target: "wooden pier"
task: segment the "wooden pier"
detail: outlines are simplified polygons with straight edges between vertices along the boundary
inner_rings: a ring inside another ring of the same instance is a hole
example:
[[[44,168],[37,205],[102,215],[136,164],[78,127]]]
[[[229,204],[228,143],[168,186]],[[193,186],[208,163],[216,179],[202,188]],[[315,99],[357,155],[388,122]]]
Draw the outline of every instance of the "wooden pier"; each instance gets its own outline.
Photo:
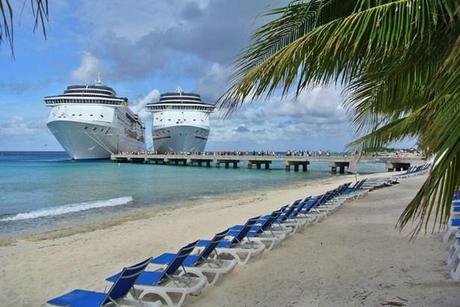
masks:
[[[112,154],[111,161],[121,163],[127,162],[136,163],[155,164],[174,165],[216,167],[237,168],[245,164],[247,168],[251,169],[255,167],[257,169],[270,169],[271,164],[275,161],[283,162],[286,171],[293,169],[297,173],[300,169],[304,172],[308,171],[308,166],[312,161],[329,162],[331,169],[331,173],[337,173],[337,171],[341,174],[347,173],[353,159],[349,157],[339,156],[278,156],[234,155],[195,155],[173,154],[133,153]],[[422,158],[369,157],[360,159],[361,162],[378,162],[385,163],[388,171],[406,170],[413,164],[423,164]]]

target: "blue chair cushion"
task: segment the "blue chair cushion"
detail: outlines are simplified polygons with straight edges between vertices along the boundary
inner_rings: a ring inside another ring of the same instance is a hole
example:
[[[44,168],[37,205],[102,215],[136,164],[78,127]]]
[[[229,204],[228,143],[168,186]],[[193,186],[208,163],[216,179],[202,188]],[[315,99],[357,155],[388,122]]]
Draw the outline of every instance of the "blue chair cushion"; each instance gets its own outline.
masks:
[[[346,189],[341,193],[344,194],[348,194],[353,192],[357,190],[353,188],[348,188]]]
[[[162,265],[167,265],[172,261],[174,260],[177,255],[178,254],[172,253],[165,253],[151,260],[152,263]],[[201,257],[194,255],[190,255],[185,258],[185,259],[183,263],[184,266],[189,267],[195,266],[198,261]]]
[[[151,286],[155,285],[159,283],[163,276],[163,272],[159,271],[144,271],[138,278],[135,283],[137,285],[142,285]],[[118,273],[114,275],[107,278],[106,277],[106,281],[112,282],[116,282],[120,274],[121,273]]]
[[[256,235],[260,232],[251,230],[246,234],[246,237],[253,237],[258,236]],[[238,235],[239,231],[229,231],[227,234],[230,236],[234,236]]]
[[[251,228],[251,230],[260,228],[261,224],[267,220],[266,218],[260,218],[259,221],[254,224]],[[229,230],[241,230],[244,226],[245,225],[241,225],[237,224],[230,227]],[[269,215],[268,217],[270,217]]]
[[[52,299],[47,302],[49,304],[59,306],[84,307],[101,306],[104,301],[106,297],[105,293],[90,291],[88,290],[76,289],[63,295]]]
[[[217,248],[230,248],[231,246],[231,242],[227,240],[221,240],[217,246]],[[210,240],[199,240],[196,246],[201,246],[201,247],[209,245],[212,241]]]
[[[460,218],[454,218],[456,219],[451,219],[451,225],[454,227],[460,227]]]

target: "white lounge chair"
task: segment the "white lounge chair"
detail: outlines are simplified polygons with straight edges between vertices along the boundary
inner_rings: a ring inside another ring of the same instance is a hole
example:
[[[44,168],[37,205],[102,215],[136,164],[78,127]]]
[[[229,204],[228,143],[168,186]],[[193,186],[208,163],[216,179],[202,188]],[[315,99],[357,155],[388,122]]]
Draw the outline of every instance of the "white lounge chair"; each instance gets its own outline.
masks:
[[[460,218],[457,218],[451,217],[448,223],[447,228],[447,229],[442,236],[442,241],[444,242],[448,242],[456,232],[460,230]]]
[[[207,283],[207,279],[192,273],[187,272],[182,265],[187,256],[192,252],[197,242],[193,242],[181,248],[173,259],[166,268],[156,271],[144,271],[137,279],[133,287],[136,292],[139,292],[138,297],[142,300],[146,300],[152,297],[161,299],[162,303],[166,303],[169,307],[178,307],[182,305],[187,295],[192,294],[199,294]],[[116,281],[120,274],[116,274],[106,279],[109,283]],[[178,269],[182,266],[182,270]]]
[[[256,223],[260,216],[249,219],[244,226],[240,232],[237,236],[233,237],[229,240],[221,240],[215,249],[218,255],[218,259],[226,259],[223,257],[228,256],[232,259],[236,260],[238,264],[246,264],[250,258],[261,253],[265,249],[265,245],[259,242],[253,241],[246,237],[252,226]],[[210,240],[200,240],[196,245],[198,249],[203,249],[213,242]]]
[[[220,241],[224,239],[228,231],[228,229],[224,231],[216,234],[209,245],[204,248],[201,252],[195,255],[192,254],[186,257],[183,263],[185,270],[190,273],[193,273],[201,277],[206,278],[208,285],[214,285],[222,274],[226,274],[232,271],[237,263],[236,259],[229,259],[231,260],[213,258],[213,254],[217,255],[215,250]],[[177,254],[171,253],[165,253],[153,259],[151,263],[162,266],[166,266],[174,260]]]

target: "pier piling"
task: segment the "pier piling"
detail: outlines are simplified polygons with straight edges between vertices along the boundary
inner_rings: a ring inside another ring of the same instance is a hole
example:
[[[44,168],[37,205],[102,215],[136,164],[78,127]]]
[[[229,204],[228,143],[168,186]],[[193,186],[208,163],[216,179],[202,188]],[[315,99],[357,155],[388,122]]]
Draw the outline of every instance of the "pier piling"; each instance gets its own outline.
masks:
[[[349,161],[345,161],[341,160],[343,161],[334,161],[330,162],[331,169],[331,173],[334,174],[336,174],[338,169],[340,174],[345,174],[346,169],[348,169],[350,164],[350,162]]]
[[[267,156],[245,155],[192,155],[188,155],[182,154],[172,155],[145,153],[129,153],[127,154],[113,154],[110,159],[114,162],[121,163],[125,162],[153,164],[175,165],[202,166],[211,167],[211,162],[216,167],[220,167],[222,162],[226,168],[230,168],[230,164],[234,168],[238,168],[238,164],[241,162],[247,163],[247,168],[252,169],[254,164],[257,169],[270,169],[270,166],[273,161],[279,161],[284,162],[285,170],[290,171],[292,165],[295,172],[299,171],[302,166],[302,171],[306,172],[311,161],[321,161],[330,163],[331,171],[334,174],[338,172],[341,174],[348,172],[352,158],[344,156],[321,156],[317,157],[305,156]],[[383,157],[367,157],[359,161],[378,162],[385,163],[387,171],[406,170],[414,163],[422,163],[423,159],[419,158]]]
[[[389,172],[398,171],[402,171],[407,170],[410,168],[411,164],[412,163],[400,161],[390,161],[386,163],[386,167],[388,171]]]
[[[285,163],[285,169],[286,171],[290,171],[292,164],[294,167],[294,171],[297,172],[299,171],[301,165],[302,167],[302,171],[306,172],[308,170],[308,166],[310,163],[309,161],[305,160],[286,160]]]

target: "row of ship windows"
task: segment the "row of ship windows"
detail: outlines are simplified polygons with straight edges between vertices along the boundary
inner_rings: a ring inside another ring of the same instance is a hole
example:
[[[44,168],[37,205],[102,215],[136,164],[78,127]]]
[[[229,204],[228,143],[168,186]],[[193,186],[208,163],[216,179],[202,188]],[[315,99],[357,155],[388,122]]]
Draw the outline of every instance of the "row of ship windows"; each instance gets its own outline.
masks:
[[[88,90],[76,89],[71,89],[69,90],[65,90],[64,94],[65,93],[86,93],[95,94],[93,93],[102,94],[108,94],[113,95],[114,93],[108,90],[96,90],[92,89]]]
[[[164,120],[163,119],[155,118],[155,120],[160,121],[160,122]],[[183,122],[184,120],[184,122],[188,120],[186,119],[182,119]],[[168,121],[172,121],[172,119],[168,119]],[[194,122],[198,120],[194,119],[193,119]],[[202,122],[204,122],[204,119],[201,119]],[[179,121],[180,121],[180,119],[176,120]]]
[[[156,106],[152,107],[152,110],[158,110],[163,109],[161,110],[167,109],[180,110],[178,109],[185,110],[208,110],[211,108],[207,107],[189,106]]]
[[[100,113],[100,117],[102,118],[105,116],[101,114]],[[76,116],[76,114],[72,114],[72,117]],[[90,114],[90,117],[93,117],[93,114]],[[82,116],[82,114],[78,114],[78,116]]]
[[[124,103],[125,102],[115,101],[102,100],[86,99],[56,99],[54,100],[48,100],[47,103],[49,104],[53,104],[72,103],[76,103],[81,104],[85,103],[94,104],[100,104],[115,105],[113,104],[119,105]]]

